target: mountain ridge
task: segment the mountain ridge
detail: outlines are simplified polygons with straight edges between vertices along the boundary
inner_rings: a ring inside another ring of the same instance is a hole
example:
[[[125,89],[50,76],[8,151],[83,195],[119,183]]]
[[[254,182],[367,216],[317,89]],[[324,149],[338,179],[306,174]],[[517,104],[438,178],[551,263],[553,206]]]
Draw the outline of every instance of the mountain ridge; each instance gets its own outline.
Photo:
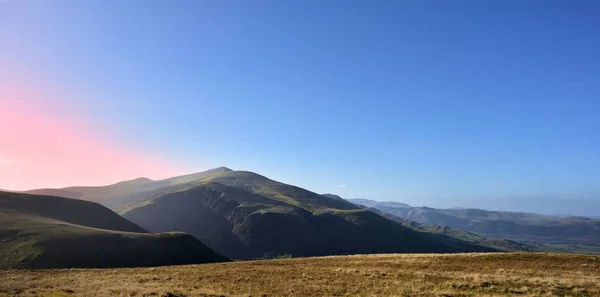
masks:
[[[192,234],[212,248],[232,258],[249,259],[281,255],[304,256],[362,253],[395,252],[435,252],[490,251],[495,250],[467,243],[436,238],[410,229],[357,206],[347,201],[325,196],[295,186],[277,182],[259,174],[247,171],[222,171],[214,174],[204,175],[198,180],[179,189],[151,197],[121,212],[123,216],[151,231],[182,231]],[[173,219],[158,221],[151,219],[163,212],[178,214]]]
[[[233,170],[223,166],[205,171],[158,180],[152,180],[147,178],[141,177],[126,181],[119,182],[104,186],[77,186],[54,189],[38,189],[23,191],[22,193],[30,194],[47,195],[79,199],[96,202],[114,210],[118,210],[125,207],[132,205],[149,196],[160,193],[163,188],[172,186],[174,187],[195,181],[205,176]]]
[[[125,218],[152,232],[167,232],[176,231],[189,233],[217,252],[234,259],[252,259],[282,256],[316,256],[350,254],[408,252],[463,252],[494,251],[498,249],[479,245],[475,243],[415,230],[362,208],[339,197],[319,194],[296,186],[279,182],[250,171],[235,171],[223,166],[206,171],[154,181],[139,179],[98,188],[66,188],[67,190],[85,192],[78,198],[97,202],[117,211]]]

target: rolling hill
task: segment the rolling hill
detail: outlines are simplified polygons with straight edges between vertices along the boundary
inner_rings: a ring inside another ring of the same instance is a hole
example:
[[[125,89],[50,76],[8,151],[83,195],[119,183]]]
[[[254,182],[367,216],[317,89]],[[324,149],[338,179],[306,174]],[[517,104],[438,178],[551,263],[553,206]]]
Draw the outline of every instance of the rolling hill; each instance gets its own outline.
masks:
[[[600,245],[600,220],[583,217],[559,217],[519,212],[493,211],[477,209],[464,209],[460,208],[450,209],[439,209],[427,207],[414,207],[393,202],[380,202],[364,199],[348,199],[354,203],[375,208],[379,210],[404,219],[414,221],[423,225],[447,226],[456,229],[463,229],[481,236],[496,238],[506,238],[518,241],[535,243],[543,246],[549,244],[574,245],[583,245],[584,249]],[[569,251],[569,249],[560,249],[560,251]],[[577,247],[573,246],[574,251],[578,251]]]
[[[111,267],[135,267],[217,262],[229,260],[208,248],[191,235],[180,233],[150,234],[140,227],[99,204],[67,198],[0,192],[0,268],[67,268],[84,267],[88,268]]]

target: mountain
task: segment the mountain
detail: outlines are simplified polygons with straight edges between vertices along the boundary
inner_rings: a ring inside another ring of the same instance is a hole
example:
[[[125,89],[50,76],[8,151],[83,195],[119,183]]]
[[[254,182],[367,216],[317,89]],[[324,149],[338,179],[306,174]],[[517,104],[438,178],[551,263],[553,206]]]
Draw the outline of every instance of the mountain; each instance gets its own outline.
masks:
[[[191,235],[180,233],[150,234],[140,227],[99,204],[80,200],[59,197],[0,192],[0,268],[25,268],[128,267],[152,266],[216,262],[229,260],[208,248]]]
[[[117,211],[127,219],[152,232],[167,232],[176,231],[189,233],[214,250],[228,257],[236,259],[251,259],[282,256],[312,256],[342,254],[386,253],[401,252],[446,252],[491,251],[496,249],[452,238],[414,230],[350,203],[338,196],[322,195],[297,187],[277,182],[255,173],[244,171],[234,171],[224,166],[208,171],[156,181],[139,179],[102,187],[73,187],[61,189],[46,189],[29,191],[29,193],[64,193],[70,197],[97,202]]]
[[[95,186],[87,187],[83,186],[62,188],[63,189],[38,189],[23,192],[28,194],[47,195],[86,200],[99,203],[114,210],[118,210],[136,204],[140,201],[154,195],[160,194],[166,191],[175,190],[180,186],[195,181],[212,174],[231,171],[231,169],[224,167],[220,167],[199,173],[187,175],[156,181],[146,178],[138,178],[133,180],[120,182],[112,185],[104,186]]]
[[[159,194],[155,194],[141,200],[135,205],[123,208],[120,213],[129,220],[152,232],[180,231],[191,234],[219,253],[234,259],[251,259],[282,256],[312,256],[346,254],[387,253],[431,253],[491,251],[495,249],[447,237],[435,236],[428,232],[419,232],[357,206],[343,199],[319,194],[297,187],[281,183],[252,172],[219,169],[210,172],[170,179],[176,181],[184,179],[186,183],[179,183],[175,189],[172,182]]]
[[[572,244],[595,245],[600,246],[600,220],[583,217],[559,217],[520,212],[493,211],[477,209],[464,209],[460,208],[446,209],[439,209],[427,207],[410,207],[398,206],[393,203],[381,202],[362,199],[358,200],[349,199],[350,201],[362,205],[373,207],[390,214],[425,225],[445,226],[457,229],[463,229],[481,236],[496,238],[506,238],[514,240],[539,244]]]

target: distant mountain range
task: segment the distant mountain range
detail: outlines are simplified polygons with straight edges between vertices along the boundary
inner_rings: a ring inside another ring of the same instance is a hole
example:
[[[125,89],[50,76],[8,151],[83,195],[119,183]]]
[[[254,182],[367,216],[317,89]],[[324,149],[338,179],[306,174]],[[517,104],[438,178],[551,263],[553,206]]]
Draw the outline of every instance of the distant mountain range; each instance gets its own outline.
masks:
[[[46,189],[27,191],[29,193],[64,196],[98,202],[117,211],[125,218],[151,232],[167,232],[176,231],[189,233],[217,252],[233,259],[255,259],[260,258],[379,253],[432,253],[493,251],[497,249],[451,237],[413,229],[342,199],[318,194],[298,187],[277,182],[255,173],[244,171],[235,171],[222,167],[204,172],[157,181],[138,179],[101,187],[72,187],[61,189]]]
[[[583,217],[559,217],[520,212],[490,211],[489,210],[456,208],[450,209],[439,209],[427,207],[413,207],[406,204],[394,202],[381,202],[365,199],[349,199],[351,202],[368,207],[374,208],[386,213],[427,226],[444,226],[468,231],[478,235],[493,238],[503,238],[537,244],[538,248],[562,251],[586,252],[590,250],[600,251],[600,220]]]
[[[489,247],[501,251],[510,251],[514,252],[519,251],[543,251],[536,245],[527,244],[508,239],[496,238],[489,238],[479,235],[473,233],[463,229],[457,229],[445,226],[433,225],[423,225],[382,211],[376,208],[368,207],[361,205],[359,205],[388,219],[399,223],[412,229],[422,232],[427,232],[438,236],[440,235],[447,236],[469,242],[479,245]]]
[[[57,197],[0,192],[0,268],[64,268],[83,267],[88,268],[152,266],[217,262],[229,260],[214,252],[190,235],[181,233],[166,233],[150,234],[140,227],[99,204],[80,200]]]

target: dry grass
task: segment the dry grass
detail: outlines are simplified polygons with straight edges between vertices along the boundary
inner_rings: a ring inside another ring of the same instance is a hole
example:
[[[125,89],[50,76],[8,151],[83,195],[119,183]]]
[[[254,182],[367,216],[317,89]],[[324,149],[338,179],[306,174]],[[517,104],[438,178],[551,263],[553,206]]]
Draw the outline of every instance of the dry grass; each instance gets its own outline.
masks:
[[[405,255],[374,255],[310,258],[151,268],[127,269],[103,269],[0,271],[0,296],[211,296],[419,296],[463,296],[600,296],[600,258],[596,256],[575,255],[514,253],[510,254]]]

